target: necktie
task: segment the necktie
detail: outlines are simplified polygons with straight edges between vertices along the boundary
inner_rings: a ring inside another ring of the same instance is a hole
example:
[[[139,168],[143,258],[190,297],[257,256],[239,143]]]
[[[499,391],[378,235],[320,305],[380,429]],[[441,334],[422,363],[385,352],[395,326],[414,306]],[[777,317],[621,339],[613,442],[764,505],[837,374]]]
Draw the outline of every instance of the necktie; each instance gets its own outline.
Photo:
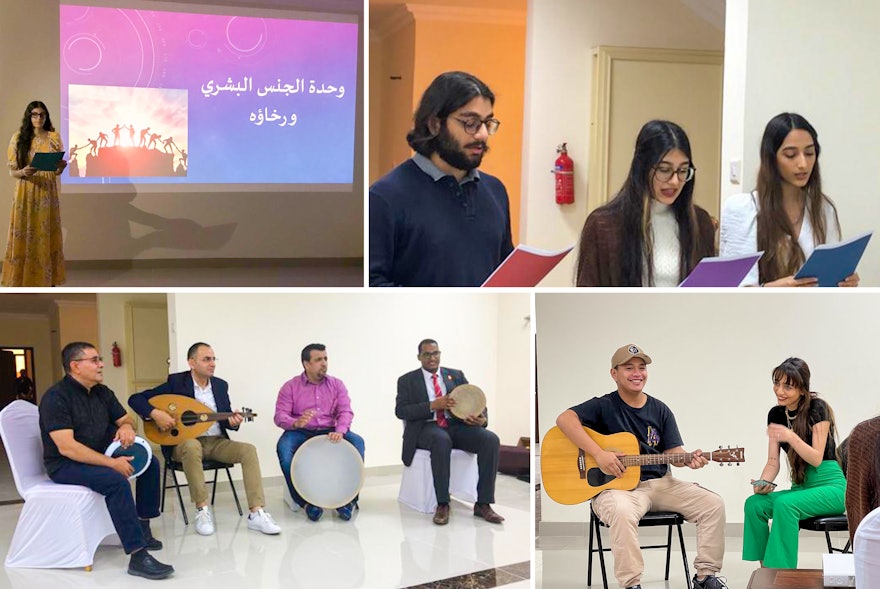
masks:
[[[436,410],[437,423],[440,427],[447,428],[448,425],[444,410]],[[443,396],[442,390],[439,385],[437,372],[432,375],[432,377],[434,390],[435,394],[435,398],[439,398]]]

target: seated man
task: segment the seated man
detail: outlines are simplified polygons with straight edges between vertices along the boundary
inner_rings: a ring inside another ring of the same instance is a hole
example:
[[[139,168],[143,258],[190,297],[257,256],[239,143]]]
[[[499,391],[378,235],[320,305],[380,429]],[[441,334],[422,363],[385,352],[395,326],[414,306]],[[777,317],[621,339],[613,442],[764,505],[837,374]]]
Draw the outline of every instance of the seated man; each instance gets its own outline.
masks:
[[[163,453],[182,464],[189,488],[190,497],[196,507],[195,529],[200,535],[212,535],[214,531],[213,517],[210,510],[202,463],[203,459],[215,460],[227,463],[241,464],[247,499],[250,511],[247,522],[248,528],[267,534],[279,534],[281,529],[264,509],[265,502],[259,461],[255,447],[251,444],[231,441],[226,430],[237,430],[244,418],[236,411],[234,416],[226,420],[214,422],[208,431],[195,439],[186,440],[175,446],[163,446]],[[145,420],[153,420],[161,432],[170,429],[175,423],[175,419],[166,412],[151,406],[148,399],[160,394],[175,394],[194,398],[215,412],[232,413],[227,381],[214,377],[216,360],[213,350],[208,344],[200,342],[192,345],[187,354],[190,370],[170,375],[165,383],[153,389],[132,395],[129,399],[129,405]]]
[[[848,453],[849,460],[846,472],[847,482],[845,502],[850,539],[854,540],[856,531],[865,516],[880,506],[880,416],[859,423],[849,436]]]
[[[276,448],[282,472],[292,498],[299,506],[304,508],[307,516],[312,521],[320,520],[324,509],[307,503],[297,492],[292,482],[290,472],[294,454],[303,443],[316,436],[327,434],[331,441],[338,442],[343,439],[355,447],[363,460],[365,452],[364,440],[349,429],[353,419],[350,399],[346,387],[340,379],[327,375],[328,358],[324,344],[310,344],[301,351],[301,360],[304,371],[281,386],[276,403],[275,424],[285,430],[279,439]],[[357,503],[356,497],[352,502],[336,509],[340,518],[347,521],[351,519],[353,508]]]
[[[84,342],[71,342],[61,351],[65,377],[46,392],[39,406],[40,424],[45,466],[49,476],[55,483],[85,486],[104,496],[112,521],[126,553],[131,555],[127,573],[151,579],[164,579],[174,572],[173,567],[159,562],[146,550],[160,550],[163,544],[152,536],[149,519],[159,516],[160,469],[158,461],[154,456],[149,466],[137,479],[136,488],[137,502],[133,499],[128,477],[132,475],[131,457],[107,457],[104,452],[112,441],[119,441],[126,448],[134,442],[135,433],[131,418],[108,387],[103,385],[103,362],[94,345]]]
[[[638,522],[649,510],[678,512],[697,526],[697,554],[694,564],[697,573],[693,580],[693,589],[719,589],[727,586],[714,575],[721,569],[724,552],[725,507],[720,496],[693,483],[674,479],[666,464],[641,466],[640,484],[633,490],[606,489],[592,499],[592,508],[601,520],[609,525],[615,573],[621,588],[639,589],[644,566],[639,543]],[[603,449],[584,431],[582,425],[604,435],[622,432],[632,433],[639,441],[639,454],[685,453],[675,418],[668,406],[643,391],[648,376],[646,366],[652,359],[634,344],[616,350],[611,359],[611,376],[617,385],[617,390],[601,397],[595,397],[562,413],[557,419],[557,425],[571,442],[591,456],[605,474],[621,478],[626,468],[619,459],[623,454]],[[709,463],[700,450],[695,450],[692,461],[686,465],[694,470]]]
[[[449,483],[451,452],[453,448],[477,454],[479,476],[477,488],[477,502],[474,506],[474,516],[480,517],[491,523],[502,523],[505,519],[492,509],[499,458],[499,437],[487,429],[487,414],[469,416],[462,421],[447,412],[456,402],[447,395],[456,387],[468,383],[462,371],[440,367],[440,352],[436,340],[426,339],[419,343],[417,356],[422,367],[399,377],[398,382],[395,415],[404,421],[402,460],[407,467],[412,464],[416,449],[425,449],[430,452],[434,486],[438,505],[433,518],[435,524],[444,525],[448,522],[450,510]]]

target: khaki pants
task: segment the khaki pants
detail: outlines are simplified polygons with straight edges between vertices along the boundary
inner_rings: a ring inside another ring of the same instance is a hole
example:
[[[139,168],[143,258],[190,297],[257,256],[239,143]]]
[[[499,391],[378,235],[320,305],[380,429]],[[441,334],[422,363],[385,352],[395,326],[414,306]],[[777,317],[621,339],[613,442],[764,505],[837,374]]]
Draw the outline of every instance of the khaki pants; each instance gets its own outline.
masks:
[[[189,488],[190,498],[196,505],[209,502],[202,463],[203,458],[241,465],[242,469],[248,505],[250,509],[264,506],[265,504],[259,460],[254,445],[233,441],[221,436],[201,436],[193,440],[188,440],[174,447],[172,454],[174,460],[182,463]]]
[[[724,552],[724,534],[726,519],[724,504],[720,496],[694,483],[679,480],[668,474],[662,478],[644,481],[631,491],[605,490],[592,500],[594,510],[600,519],[609,526],[615,575],[621,587],[629,587],[640,584],[644,566],[638,534],[638,522],[644,514],[650,511],[673,511],[681,513],[686,520],[697,525],[697,553],[694,563],[697,575],[715,574],[721,570]]]

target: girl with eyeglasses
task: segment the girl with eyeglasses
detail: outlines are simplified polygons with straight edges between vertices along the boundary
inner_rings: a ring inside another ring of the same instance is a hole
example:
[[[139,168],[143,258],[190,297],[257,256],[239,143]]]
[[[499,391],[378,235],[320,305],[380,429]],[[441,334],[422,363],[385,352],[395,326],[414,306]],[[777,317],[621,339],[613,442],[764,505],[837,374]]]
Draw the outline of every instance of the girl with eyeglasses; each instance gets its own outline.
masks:
[[[763,566],[771,568],[797,568],[799,520],[812,517],[842,515],[845,508],[846,480],[836,455],[836,431],[834,414],[829,404],[810,391],[810,370],[806,362],[798,358],[788,358],[771,372],[776,405],[769,411],[767,419],[768,458],[759,480],[752,480],[753,495],[746,500],[743,539],[743,560],[762,562]],[[787,457],[792,485],[789,490],[773,492],[776,486],[773,482],[780,470],[780,456],[783,452]]]
[[[576,280],[576,286],[652,286],[675,287],[683,280],[703,257],[715,255],[714,227],[710,214],[693,203],[694,175],[696,169],[693,165],[688,137],[681,127],[669,121],[653,120],[643,126],[636,140],[635,151],[628,177],[614,199],[589,214],[582,230],[579,247]]]
[[[60,160],[55,171],[40,171],[31,165],[35,152],[64,152],[60,135],[54,130],[46,104],[34,100],[26,108],[19,131],[12,137],[8,149],[8,162],[9,174],[16,179],[9,231],[0,285],[5,286],[53,286],[62,284],[65,280],[65,275],[60,214],[58,177],[67,165],[66,161]]]
[[[756,190],[727,198],[722,208],[720,234],[720,255],[724,257],[764,252],[760,260],[743,282],[742,286],[816,286],[817,278],[794,279],[794,275],[817,245],[841,241],[841,229],[835,205],[822,191],[819,164],[820,147],[815,129],[803,116],[793,113],[781,113],[770,120],[765,128],[760,149],[760,165]],[[856,272],[838,285],[847,287],[858,286],[859,277]]]

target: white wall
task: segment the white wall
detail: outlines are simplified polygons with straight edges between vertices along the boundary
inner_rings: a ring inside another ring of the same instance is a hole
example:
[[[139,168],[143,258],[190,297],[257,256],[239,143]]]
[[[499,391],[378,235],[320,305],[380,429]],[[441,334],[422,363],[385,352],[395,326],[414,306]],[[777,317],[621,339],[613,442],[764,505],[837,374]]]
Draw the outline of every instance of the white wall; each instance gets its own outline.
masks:
[[[122,187],[126,194],[66,193],[62,183],[61,213],[65,256],[68,261],[221,258],[354,258],[363,257],[363,141],[363,59],[360,55],[356,110],[353,188],[345,192],[146,193],[137,195],[133,187]],[[0,85],[3,89],[3,99],[0,103],[0,145],[6,146],[10,137],[18,130],[26,104],[36,99],[46,102],[56,128],[60,125],[59,0],[3,0],[0,4],[0,55],[16,57],[0,59]],[[0,173],[0,227],[0,251],[4,251],[10,211],[7,200],[13,194],[14,180],[7,175],[5,164]],[[233,225],[229,239],[219,243],[211,227]],[[230,4],[221,0],[190,0],[189,4],[206,6]],[[258,4],[253,0],[241,0],[240,4]],[[199,226],[207,229],[200,238]],[[161,2],[153,5],[161,10]],[[297,5],[312,1],[300,0]]]
[[[871,355],[880,325],[880,293],[749,293],[729,294],[536,294],[540,438],[553,426],[558,415],[571,406],[617,389],[610,377],[610,356],[619,346],[634,342],[652,358],[646,392],[665,402],[674,412],[687,449],[711,449],[721,445],[745,448],[746,463],[738,467],[711,464],[700,470],[674,468],[675,477],[696,481],[724,496],[728,523],[743,523],[743,503],[752,490],[748,480],[759,477],[767,458],[766,415],[775,402],[770,382],[772,369],[789,356],[804,358],[812,370],[811,388],[829,402],[836,415],[841,441],[858,422],[880,413],[880,400],[870,377],[875,362]],[[542,500],[543,522],[584,522],[584,505],[568,506],[558,505],[545,495]],[[789,487],[785,467],[777,480],[781,488]]]
[[[724,34],[720,27],[702,18],[678,0],[529,0],[527,20],[523,188],[521,242],[544,249],[557,249],[576,243],[587,215],[586,202],[592,79],[592,48],[601,45],[688,49],[722,50],[724,45]],[[553,177],[549,172],[556,158],[555,147],[564,141],[568,142],[569,154],[575,161],[575,205],[555,205]],[[576,252],[572,252],[543,282],[542,286],[572,286]],[[634,138],[617,138],[635,144]]]
[[[725,100],[723,128],[722,170],[726,170],[730,159],[743,159],[744,183],[740,186],[730,185],[726,175],[722,180],[722,195],[728,195],[751,190],[754,186],[759,159],[759,144],[766,122],[781,111],[798,112],[807,118],[817,130],[822,148],[820,159],[824,190],[837,204],[845,238],[863,231],[880,229],[880,201],[876,188],[880,183],[880,119],[877,115],[877,106],[880,102],[880,77],[876,57],[880,51],[880,4],[873,2],[832,3],[819,0],[739,0],[728,2],[728,25],[734,22],[726,48]],[[870,245],[858,269],[864,286],[880,286],[880,245]]]
[[[219,359],[215,375],[228,381],[233,407],[249,406],[259,415],[253,424],[244,424],[235,438],[256,445],[265,477],[278,474],[275,445],[281,432],[273,423],[274,406],[281,384],[301,373],[300,350],[312,342],[326,344],[329,360],[329,374],[341,378],[348,388],[355,414],[352,429],[366,440],[366,467],[400,465],[402,424],[394,415],[397,377],[418,367],[417,344],[423,338],[436,338],[443,353],[442,364],[463,370],[469,381],[486,392],[491,428],[501,436],[502,443],[515,444],[515,437],[529,433],[529,326],[522,327],[530,305],[528,294],[485,294],[404,292],[396,293],[306,294],[169,294],[169,329],[172,353],[172,371],[186,370],[185,351],[196,340],[210,343]]]

